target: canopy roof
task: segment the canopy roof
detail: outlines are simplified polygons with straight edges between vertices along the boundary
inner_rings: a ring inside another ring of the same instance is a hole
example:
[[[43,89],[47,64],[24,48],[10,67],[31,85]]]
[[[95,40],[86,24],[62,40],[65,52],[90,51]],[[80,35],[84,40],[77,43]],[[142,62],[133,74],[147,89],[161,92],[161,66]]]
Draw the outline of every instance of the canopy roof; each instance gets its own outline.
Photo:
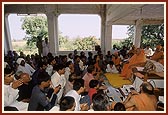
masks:
[[[117,3],[113,4],[113,2],[110,2],[110,4],[85,4],[87,3],[79,4],[46,4],[48,3],[40,4],[5,4],[4,2],[4,8],[5,14],[13,13],[22,14],[32,14],[43,13],[47,14],[47,13],[64,14],[96,14],[101,15],[99,14],[104,13],[105,18],[107,23],[114,25],[133,25],[138,20],[143,20],[145,24],[146,23],[150,23],[150,22],[155,24],[164,22],[164,6],[165,4],[163,2],[155,4],[154,3],[146,4],[138,4],[134,2],[129,3]]]

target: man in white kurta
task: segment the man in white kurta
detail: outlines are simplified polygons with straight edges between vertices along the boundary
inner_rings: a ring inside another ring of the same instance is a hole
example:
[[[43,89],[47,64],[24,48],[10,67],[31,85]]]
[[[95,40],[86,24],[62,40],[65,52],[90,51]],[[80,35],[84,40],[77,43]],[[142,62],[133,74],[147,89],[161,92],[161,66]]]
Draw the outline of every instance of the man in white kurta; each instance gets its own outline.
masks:
[[[70,96],[74,98],[75,100],[76,106],[75,107],[75,111],[80,111],[81,110],[80,105],[80,101],[81,95],[78,94],[77,91],[73,90],[70,90],[65,96]]]
[[[47,56],[50,51],[49,46],[48,38],[44,38],[46,39],[42,41],[42,43],[43,51],[42,49],[43,53],[42,51],[43,56]]]
[[[148,56],[152,56],[153,54],[154,53],[150,47],[150,44],[149,46],[148,44],[144,50],[145,55],[148,57]]]
[[[106,72],[114,73],[118,73],[120,72],[116,69],[115,65],[113,65],[107,64]]]
[[[27,64],[23,58],[18,58],[16,62],[19,64],[18,69],[17,67],[17,72],[21,72],[20,71],[24,73],[28,73],[31,77],[34,72],[35,72],[35,68],[34,70],[29,64]]]
[[[69,77],[69,76],[71,73],[70,69],[71,68],[67,67],[65,69],[65,75],[64,73],[66,81],[68,81]]]
[[[58,94],[57,95],[57,102],[60,102],[60,100],[63,94],[65,83],[66,85],[66,80],[64,76],[65,70],[65,68],[61,68],[60,66],[59,71],[58,69],[51,77],[51,80],[53,87],[58,87],[56,86],[61,85],[61,88]],[[61,65],[57,65],[59,66]]]
[[[49,64],[47,66],[46,71],[51,77],[54,72],[53,69],[54,65],[56,65],[56,61],[55,58],[51,58],[48,60]]]
[[[27,111],[28,105],[28,103],[20,102],[16,100],[18,98],[19,94],[18,95],[19,90],[17,89],[12,88],[11,85],[4,85],[4,107],[8,106],[15,107],[20,111]]]
[[[73,85],[73,90],[71,90],[64,96],[70,96],[74,98],[75,100],[76,106],[75,107],[75,111],[86,111],[90,108],[89,107],[87,103],[83,103],[81,104],[80,100],[81,102],[80,98],[81,100],[81,92],[82,94],[85,90],[84,84],[84,80],[82,79],[78,79],[77,81],[76,79]]]
[[[69,77],[70,74],[74,72],[74,63],[73,65],[72,61],[68,61],[66,64],[65,73],[66,74],[64,74],[67,81],[68,81]]]

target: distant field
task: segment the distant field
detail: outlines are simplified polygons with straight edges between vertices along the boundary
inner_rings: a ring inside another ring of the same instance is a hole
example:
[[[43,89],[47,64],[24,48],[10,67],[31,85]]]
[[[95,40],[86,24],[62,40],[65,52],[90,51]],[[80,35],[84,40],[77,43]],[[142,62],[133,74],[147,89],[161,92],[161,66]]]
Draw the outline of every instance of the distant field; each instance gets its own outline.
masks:
[[[12,44],[13,48],[16,47],[14,48],[22,47],[26,45],[26,41],[22,40],[23,41],[12,41]]]
[[[38,53],[38,51],[35,45],[32,49],[32,46],[31,48],[27,47],[26,42],[26,40],[20,40],[18,41],[12,41],[13,50],[14,50],[18,53],[21,51],[25,52],[23,53],[27,55],[28,54],[33,54]],[[112,39],[112,45],[115,44],[117,44],[124,40],[125,39]],[[59,49],[62,51],[64,51],[68,49],[62,48]],[[98,41],[99,43],[100,45],[100,41]]]
[[[13,50],[15,50],[18,54],[20,51],[24,51],[22,52],[27,55],[28,54],[33,54],[37,53],[37,48],[33,48],[33,49],[28,48],[26,44],[26,40],[21,40],[17,41],[12,41]]]

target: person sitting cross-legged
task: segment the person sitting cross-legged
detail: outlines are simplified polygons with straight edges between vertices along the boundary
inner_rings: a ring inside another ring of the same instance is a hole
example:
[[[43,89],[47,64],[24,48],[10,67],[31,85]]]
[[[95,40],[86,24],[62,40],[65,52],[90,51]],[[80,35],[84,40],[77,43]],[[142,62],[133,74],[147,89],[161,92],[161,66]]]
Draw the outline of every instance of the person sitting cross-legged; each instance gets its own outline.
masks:
[[[89,107],[87,103],[80,104],[81,95],[84,91],[85,89],[84,84],[84,80],[82,79],[78,79],[77,81],[76,79],[73,85],[73,90],[71,90],[64,96],[70,96],[74,98],[75,100],[76,105],[75,110],[76,111],[85,111],[89,109]]]
[[[19,65],[17,69],[17,73],[19,71],[21,71],[24,73],[28,73],[31,77],[35,71],[34,67],[33,69],[28,63],[27,64],[23,58],[18,58],[16,62],[18,63],[16,64],[20,64]]]
[[[97,93],[98,88],[99,90],[99,81],[98,80],[94,80],[94,79],[90,81],[89,84],[89,88],[90,86],[88,93],[88,94],[90,98],[90,102],[92,103],[92,96],[96,93]]]
[[[13,110],[12,111],[16,110],[21,111],[26,111],[28,107],[28,103],[25,103],[21,101],[19,102],[17,99],[19,95],[18,91],[19,93],[18,87],[22,85],[23,85],[23,81],[20,80],[22,79],[16,80],[14,80],[13,70],[9,68],[5,68],[4,71],[4,109],[5,111],[9,111]]]
[[[19,93],[19,97],[16,99],[19,101],[25,102],[29,102],[31,95],[33,87],[32,81],[30,75],[27,73],[23,73],[18,77],[20,77],[19,80],[21,80],[23,84],[22,85],[18,87]]]
[[[107,64],[106,72],[115,73],[119,73],[119,72],[114,64],[114,62],[113,61],[109,61],[109,64]]]
[[[122,79],[126,80],[130,79],[132,76],[132,68],[136,67],[140,65],[145,62],[146,62],[146,57],[144,53],[144,50],[143,50],[139,48],[138,49],[137,47],[136,52],[128,61],[128,62],[123,65],[123,70],[122,68],[121,75],[120,76],[125,78]]]
[[[155,95],[154,94],[154,89],[152,85],[148,82],[143,82],[140,87],[140,93],[138,93],[135,91],[134,90],[132,91],[131,92],[128,96],[126,100],[125,99],[124,103],[126,110],[141,111],[156,111],[157,105],[157,99]]]
[[[50,97],[52,97],[51,102],[46,95],[47,94],[46,91],[49,87],[51,83],[51,78],[48,74],[47,72],[43,71],[42,73],[41,71],[38,75],[38,85],[34,86],[33,91],[32,89],[32,94],[30,100],[28,108],[28,111],[42,111],[46,110],[47,111],[51,109],[55,104],[55,102],[57,98],[57,94],[59,91],[61,87],[59,86],[58,86],[54,88],[53,89],[53,95]]]

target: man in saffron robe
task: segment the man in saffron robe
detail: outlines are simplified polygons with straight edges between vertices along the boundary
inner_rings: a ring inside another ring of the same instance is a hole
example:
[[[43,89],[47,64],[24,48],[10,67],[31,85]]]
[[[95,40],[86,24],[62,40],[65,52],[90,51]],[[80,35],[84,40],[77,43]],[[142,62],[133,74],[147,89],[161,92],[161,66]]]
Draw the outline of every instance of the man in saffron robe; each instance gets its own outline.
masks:
[[[125,106],[125,107],[129,112],[129,110],[138,111],[156,111],[157,105],[157,99],[155,95],[154,94],[154,87],[148,82],[143,82],[140,87],[140,93],[137,92],[132,90],[130,94],[128,95],[127,99],[123,102]]]
[[[121,69],[121,64],[120,66],[121,60],[121,59],[119,55],[118,56],[118,52],[115,52],[113,57],[112,58],[112,62],[113,60],[114,64],[119,72],[122,72],[120,71]]]
[[[146,57],[144,52],[145,51],[139,48],[137,48],[136,52],[129,60],[126,64],[125,63],[121,72],[121,75],[119,75],[125,78],[123,79],[127,79],[131,78],[132,70],[132,68],[137,66],[143,63],[144,62],[146,62]]]
[[[163,59],[164,55],[163,51],[161,51],[162,47],[161,45],[157,45],[156,48],[156,49],[153,55],[152,54],[151,60],[160,61],[158,60]]]

